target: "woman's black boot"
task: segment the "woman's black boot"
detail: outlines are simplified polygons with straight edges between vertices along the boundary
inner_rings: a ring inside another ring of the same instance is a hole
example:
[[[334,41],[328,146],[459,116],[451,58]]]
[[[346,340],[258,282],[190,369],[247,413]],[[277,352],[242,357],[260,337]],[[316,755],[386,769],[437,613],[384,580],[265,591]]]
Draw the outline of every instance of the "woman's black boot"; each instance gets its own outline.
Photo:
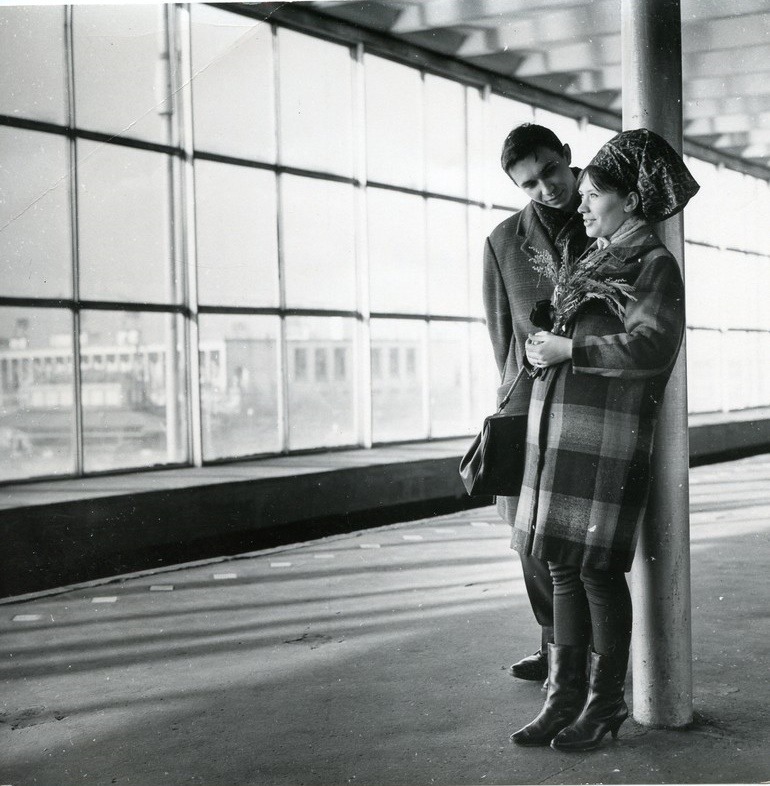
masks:
[[[628,717],[628,709],[624,699],[624,687],[629,653],[625,651],[622,655],[600,655],[592,652],[588,695],[585,705],[577,718],[557,734],[551,743],[552,748],[562,751],[584,751],[596,748],[608,731],[616,738],[621,725]]]
[[[541,746],[548,745],[557,733],[576,718],[584,704],[586,697],[586,647],[548,644],[549,670],[549,684],[547,698],[539,715],[528,725],[511,735],[511,739],[514,743],[525,746]]]

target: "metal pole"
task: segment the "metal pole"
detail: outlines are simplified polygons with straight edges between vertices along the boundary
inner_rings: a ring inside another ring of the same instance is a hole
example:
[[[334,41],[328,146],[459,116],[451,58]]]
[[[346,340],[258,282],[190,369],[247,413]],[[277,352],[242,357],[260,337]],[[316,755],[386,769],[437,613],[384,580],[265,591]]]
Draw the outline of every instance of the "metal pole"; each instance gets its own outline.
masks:
[[[652,727],[680,727],[692,722],[692,692],[688,459],[689,455],[687,405],[686,354],[684,345],[668,385],[658,423],[652,466],[653,479],[648,514],[641,531],[632,576],[632,592],[635,617],[633,635],[633,707],[636,721]],[[667,139],[680,153],[682,149],[681,13],[679,0],[622,0],[623,129],[646,127]],[[656,227],[664,243],[678,260],[684,273],[684,247],[683,220],[681,214]]]

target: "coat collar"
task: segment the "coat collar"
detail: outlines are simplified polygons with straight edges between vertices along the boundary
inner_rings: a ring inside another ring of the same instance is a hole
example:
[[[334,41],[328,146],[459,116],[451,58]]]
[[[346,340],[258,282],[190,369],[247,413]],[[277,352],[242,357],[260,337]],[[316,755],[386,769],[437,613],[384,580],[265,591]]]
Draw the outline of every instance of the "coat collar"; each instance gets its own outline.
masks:
[[[626,263],[632,258],[636,258],[647,253],[655,248],[663,246],[661,241],[650,224],[645,222],[632,232],[623,238],[620,244],[611,243],[601,252],[609,259],[613,259],[620,264]],[[584,258],[599,251],[596,240],[585,251]]]

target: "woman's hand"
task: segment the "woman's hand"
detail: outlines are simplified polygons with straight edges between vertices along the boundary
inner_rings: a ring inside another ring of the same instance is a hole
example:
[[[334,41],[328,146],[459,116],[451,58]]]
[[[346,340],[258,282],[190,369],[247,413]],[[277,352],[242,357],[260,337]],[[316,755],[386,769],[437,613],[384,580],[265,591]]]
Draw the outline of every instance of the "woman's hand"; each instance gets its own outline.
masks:
[[[526,357],[535,368],[544,368],[571,360],[572,356],[572,339],[544,331],[540,331],[533,334],[529,334],[525,345]]]

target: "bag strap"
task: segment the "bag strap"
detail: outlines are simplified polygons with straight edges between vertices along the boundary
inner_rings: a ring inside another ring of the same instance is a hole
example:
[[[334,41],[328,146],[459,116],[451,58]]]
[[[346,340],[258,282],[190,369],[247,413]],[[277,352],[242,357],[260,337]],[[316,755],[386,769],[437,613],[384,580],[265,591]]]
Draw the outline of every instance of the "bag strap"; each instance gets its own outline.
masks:
[[[518,374],[510,386],[497,410],[499,412],[501,412],[509,402],[514,390],[522,377],[527,370],[523,364]]]

